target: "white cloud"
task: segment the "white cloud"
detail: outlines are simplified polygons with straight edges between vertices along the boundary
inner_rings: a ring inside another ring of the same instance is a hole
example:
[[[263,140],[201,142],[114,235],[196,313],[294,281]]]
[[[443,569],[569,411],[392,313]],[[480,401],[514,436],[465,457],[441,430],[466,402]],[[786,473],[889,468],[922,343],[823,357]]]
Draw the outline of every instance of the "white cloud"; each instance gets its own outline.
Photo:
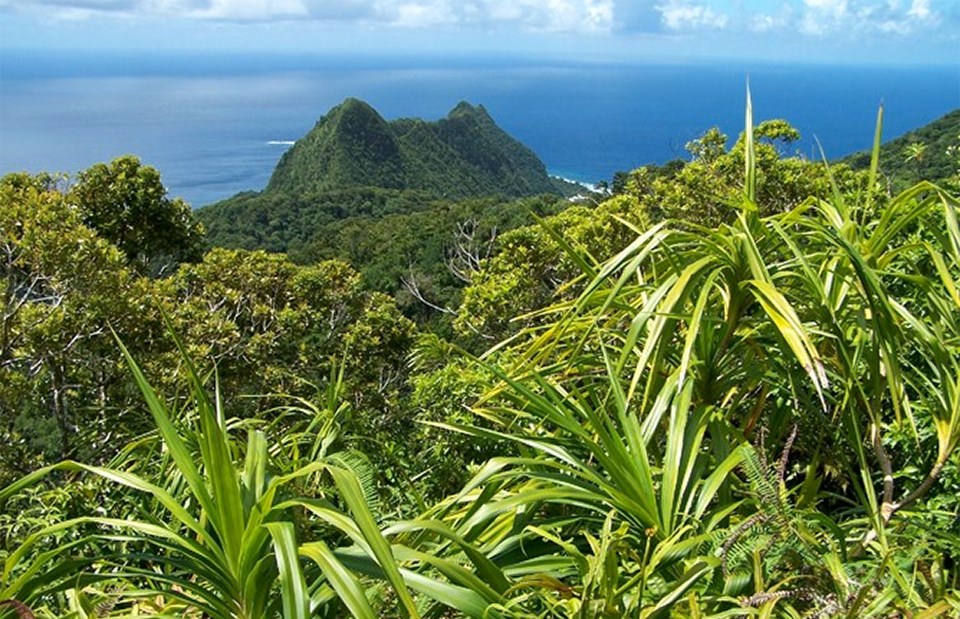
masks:
[[[755,33],[765,33],[789,30],[795,25],[796,17],[797,13],[793,6],[788,3],[784,2],[777,7],[769,7],[767,11],[754,13],[747,13],[745,24],[748,30]]]
[[[787,23],[781,18],[770,15],[762,14],[751,16],[749,25],[750,31],[761,33],[782,29]]]
[[[0,10],[34,10],[48,15],[52,14],[62,19],[69,20],[83,20],[97,15],[133,12],[139,9],[142,0],[17,0],[0,0]]]
[[[211,19],[254,20],[274,19],[278,18],[304,16],[309,13],[303,0],[211,0],[204,7],[190,9],[185,13],[191,17]],[[169,13],[179,12],[175,3],[172,11],[168,8],[164,9],[162,5],[167,3],[161,0],[161,11]]]
[[[848,0],[804,0],[805,11],[800,24],[800,31],[805,34],[817,36],[824,34],[833,29],[848,17]]]
[[[499,31],[608,34],[616,31],[626,17],[643,24],[644,32],[666,31],[671,32],[721,30],[746,33],[777,33],[815,38],[869,36],[914,36],[935,27],[942,33],[960,33],[960,0],[0,0],[0,10],[67,19],[101,19],[107,16],[147,20],[154,17],[245,22],[278,21],[308,21],[402,29],[457,28],[478,32]]]
[[[847,12],[848,3],[847,0],[804,0],[804,4],[809,8],[814,10],[836,15],[841,16]]]
[[[913,0],[910,10],[908,12],[908,16],[921,20],[927,20],[933,16],[933,13],[930,7],[930,0]]]
[[[906,22],[893,20],[888,20],[877,23],[877,30],[883,34],[901,35],[909,33],[910,29],[909,25]]]
[[[614,0],[549,0],[545,2],[531,2],[541,14],[539,22],[543,24],[542,30],[557,32],[566,32],[579,30],[589,32],[609,32],[613,26],[614,12]]]
[[[462,26],[483,28],[514,27],[524,30],[554,32],[610,32],[613,28],[615,0],[285,0],[0,0],[0,9],[41,12],[58,16],[91,17],[111,14],[120,17],[146,17],[157,16],[236,21],[261,21],[295,19],[348,22],[414,28],[442,26]]]
[[[725,14],[716,12],[706,5],[687,2],[683,0],[670,0],[665,4],[655,6],[656,10],[660,12],[663,25],[668,29],[676,31],[683,30],[712,29],[723,29],[729,24],[729,17]]]
[[[843,33],[847,35],[877,33],[892,35],[908,35],[916,32],[919,26],[937,23],[939,19],[939,13],[933,8],[935,1],[944,4],[955,0],[908,0],[909,7],[901,0],[804,0],[803,13],[798,25],[799,31],[804,34],[817,37]]]

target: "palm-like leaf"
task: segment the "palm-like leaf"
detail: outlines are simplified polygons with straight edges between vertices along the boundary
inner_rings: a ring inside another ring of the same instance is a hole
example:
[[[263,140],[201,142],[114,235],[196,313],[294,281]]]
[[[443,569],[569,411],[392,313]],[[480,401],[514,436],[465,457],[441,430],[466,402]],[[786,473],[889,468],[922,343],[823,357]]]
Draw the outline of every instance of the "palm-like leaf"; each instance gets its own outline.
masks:
[[[233,461],[238,448],[228,434],[218,401],[210,400],[195,368],[185,359],[192,383],[194,412],[198,421],[199,460],[133,359],[120,344],[155,421],[164,446],[175,465],[174,486],[187,484],[187,496],[177,496],[163,486],[128,471],[66,462],[43,469],[0,491],[0,502],[56,470],[86,472],[151,497],[163,510],[162,520],[80,518],[55,524],[34,533],[8,558],[4,567],[0,599],[12,598],[28,603],[52,592],[71,589],[83,568],[88,570],[82,580],[92,582],[124,578],[145,583],[146,588],[132,593],[130,598],[168,596],[209,617],[252,619],[280,615],[287,619],[311,617],[311,592],[329,582],[352,611],[365,609],[341,566],[318,546],[299,546],[291,517],[292,507],[313,506],[314,502],[281,497],[285,487],[295,480],[318,473],[331,477],[351,515],[327,508],[338,516],[326,521],[350,536],[373,558],[397,593],[405,616],[417,616],[417,611],[396,566],[391,551],[365,504],[364,495],[352,472],[320,460],[281,477],[269,475],[267,440],[259,430],[249,431],[244,467],[238,468]],[[134,556],[92,555],[64,571],[55,561],[69,554],[77,544],[67,544],[36,556],[30,565],[22,565],[37,543],[57,532],[83,524],[92,524],[121,532],[98,535],[96,539],[105,542],[124,542],[145,549]],[[299,556],[314,560],[321,573],[321,581],[308,586]]]
[[[682,223],[653,226],[595,272],[578,300],[545,309],[543,315],[561,317],[521,336],[523,359],[509,370],[487,367],[502,380],[475,408],[478,415],[502,422],[504,430],[446,426],[451,430],[515,442],[523,455],[489,462],[463,492],[429,513],[495,562],[512,584],[501,607],[512,613],[641,616],[663,611],[695,588],[722,609],[732,603],[715,584],[718,563],[702,552],[751,516],[737,500],[747,488],[733,473],[747,452],[740,448],[764,435],[776,445],[798,423],[806,476],[801,500],[812,506],[827,467],[855,490],[857,508],[837,524],[822,514],[801,513],[819,520],[829,539],[809,538],[817,552],[855,555],[876,540],[886,553],[886,526],[896,513],[920,498],[933,484],[960,439],[960,256],[956,198],[925,182],[883,204],[874,201],[875,169],[860,205],[810,200],[792,211],[761,218],[752,201],[753,175],[748,151],[746,190],[740,217],[733,224],[707,229]],[[830,588],[817,603],[797,592],[828,585],[815,574],[768,581],[777,571],[757,557],[751,580],[760,614],[797,607],[824,610],[842,598]],[[912,426],[917,443],[932,432],[937,447],[927,473],[904,491],[895,492],[887,429]],[[618,568],[603,589],[588,584],[592,561],[587,542],[610,536],[609,520],[635,550],[650,544],[650,552],[616,557]],[[868,585],[853,588],[839,569],[832,577],[837,587],[848,587],[849,607],[880,615],[898,598],[884,593],[868,609],[862,601],[877,593]],[[824,428],[838,429],[842,447],[829,446]],[[879,570],[870,582],[896,581],[894,571]],[[441,543],[436,551],[462,557],[461,549]],[[747,149],[751,146],[749,106]]]

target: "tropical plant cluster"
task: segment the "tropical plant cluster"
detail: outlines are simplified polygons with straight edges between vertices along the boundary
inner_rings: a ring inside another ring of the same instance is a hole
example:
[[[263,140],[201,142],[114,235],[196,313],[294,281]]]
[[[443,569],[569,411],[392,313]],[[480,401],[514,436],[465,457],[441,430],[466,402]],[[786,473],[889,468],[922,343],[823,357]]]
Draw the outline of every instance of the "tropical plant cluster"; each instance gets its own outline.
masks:
[[[688,144],[690,161],[620,174],[598,204],[527,203],[530,224],[490,234],[507,207],[481,199],[446,209],[428,234],[449,238],[428,251],[458,282],[438,300],[425,278],[390,270],[370,249],[351,266],[321,242],[299,261],[252,248],[202,250],[202,230],[181,202],[167,198],[156,171],[129,156],[67,178],[16,173],[0,181],[3,311],[0,335],[0,561],[0,617],[170,617],[251,619],[324,617],[633,618],[674,617],[955,617],[960,615],[960,242],[959,159],[944,173],[893,192],[881,159],[881,113],[869,163],[863,171],[784,155],[797,132],[782,120],[754,124],[749,96],[743,134],[731,146],[717,129]],[[396,214],[351,229],[390,256],[389,225],[428,229],[429,211]],[[368,264],[387,274],[371,285]]]

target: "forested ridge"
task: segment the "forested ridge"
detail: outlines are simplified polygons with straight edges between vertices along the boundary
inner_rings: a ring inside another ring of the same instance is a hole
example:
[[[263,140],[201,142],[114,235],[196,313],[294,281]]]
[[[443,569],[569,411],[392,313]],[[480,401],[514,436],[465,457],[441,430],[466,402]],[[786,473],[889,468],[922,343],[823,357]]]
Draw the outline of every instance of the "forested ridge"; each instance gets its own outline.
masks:
[[[475,261],[491,251],[498,233],[532,223],[535,217],[554,214],[570,205],[566,197],[590,193],[585,187],[547,176],[545,166],[533,152],[499,128],[484,107],[462,102],[437,122],[408,118],[387,122],[367,103],[351,98],[332,109],[279,160],[268,186],[261,192],[246,192],[196,211],[206,228],[211,246],[283,252],[299,265],[323,259],[341,259],[358,268],[367,287],[391,294],[410,318],[433,316],[439,329],[450,320],[433,310],[458,305],[466,274],[449,263],[459,260]]]
[[[922,180],[947,178],[953,171],[952,167],[960,129],[960,109],[956,109],[940,118],[924,126],[911,131],[882,145],[880,151],[880,167],[884,172],[893,190],[900,191]],[[870,152],[860,152],[843,159],[856,169],[867,169],[870,164]]]
[[[348,99],[323,115],[312,130],[298,140],[280,159],[266,188],[260,192],[247,192],[201,209],[198,215],[206,225],[214,245],[267,248],[277,251],[297,251],[323,224],[346,217],[378,216],[424,210],[436,203],[495,196],[506,200],[547,194],[564,195],[578,189],[548,176],[544,165],[532,151],[498,127],[484,107],[461,102],[446,117],[434,122],[413,118],[404,118],[388,122],[364,101]]]
[[[688,160],[619,173],[606,192],[581,201],[509,189],[454,200],[401,179],[413,168],[394,149],[400,136],[429,132],[421,143],[434,150],[447,129],[411,120],[388,123],[359,101],[330,112],[363,125],[362,140],[331,145],[329,116],[282,160],[268,188],[195,213],[165,192],[159,172],[128,155],[75,176],[12,174],[0,179],[0,283],[4,288],[0,351],[0,617],[510,617],[950,617],[960,615],[960,222],[960,137],[945,120],[907,136],[909,150],[877,143],[865,167],[785,156],[800,135],[782,119],[754,124],[748,98],[745,130],[733,141],[714,128],[687,144]],[[306,167],[323,159],[325,170],[350,168],[353,148],[382,154],[387,166],[346,170],[342,187]],[[915,158],[946,160],[903,185],[895,154]],[[486,124],[484,109],[461,104],[445,121]],[[212,247],[202,223],[209,216],[232,247]],[[473,161],[484,157],[482,142],[462,149]]]

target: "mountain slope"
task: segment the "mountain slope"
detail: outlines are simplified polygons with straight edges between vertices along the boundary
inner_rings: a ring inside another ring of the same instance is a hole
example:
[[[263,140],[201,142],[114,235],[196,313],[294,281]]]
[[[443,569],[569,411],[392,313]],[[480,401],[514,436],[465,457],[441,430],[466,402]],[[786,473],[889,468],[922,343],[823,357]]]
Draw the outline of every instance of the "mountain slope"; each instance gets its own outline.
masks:
[[[492,195],[519,197],[555,192],[555,188],[542,163],[533,152],[500,129],[482,106],[475,107],[465,102],[458,104],[446,118],[433,122],[416,119],[404,119],[388,122],[367,104],[356,99],[348,99],[324,116],[308,134],[296,142],[280,160],[264,193],[282,193],[300,195],[359,187],[426,191],[439,196],[459,198]]]
[[[298,141],[282,156],[267,186],[265,193],[283,192],[294,194],[304,194],[355,186],[373,186],[391,189],[402,189],[405,179],[401,149],[388,123],[370,106],[356,99],[349,99],[326,114],[309,133]]]
[[[956,154],[952,159],[947,149],[960,147],[960,109],[956,109],[930,123],[883,144],[880,151],[880,169],[888,178],[894,190],[901,190],[923,180],[941,182],[957,173]],[[870,152],[860,152],[847,157],[840,161],[847,163],[856,169],[864,169],[870,166]]]
[[[433,122],[411,118],[388,122],[366,103],[350,98],[326,113],[307,134],[295,143],[280,159],[265,191],[245,192],[195,211],[207,230],[209,243],[214,246],[287,252],[297,256],[326,252],[315,239],[330,237],[330,230],[338,229],[339,222],[364,221],[375,222],[385,217],[419,213],[459,200],[490,197],[495,204],[541,195],[555,201],[583,190],[549,177],[543,164],[532,151],[500,129],[484,108],[460,102],[445,118]],[[501,227],[509,222],[496,220]]]

